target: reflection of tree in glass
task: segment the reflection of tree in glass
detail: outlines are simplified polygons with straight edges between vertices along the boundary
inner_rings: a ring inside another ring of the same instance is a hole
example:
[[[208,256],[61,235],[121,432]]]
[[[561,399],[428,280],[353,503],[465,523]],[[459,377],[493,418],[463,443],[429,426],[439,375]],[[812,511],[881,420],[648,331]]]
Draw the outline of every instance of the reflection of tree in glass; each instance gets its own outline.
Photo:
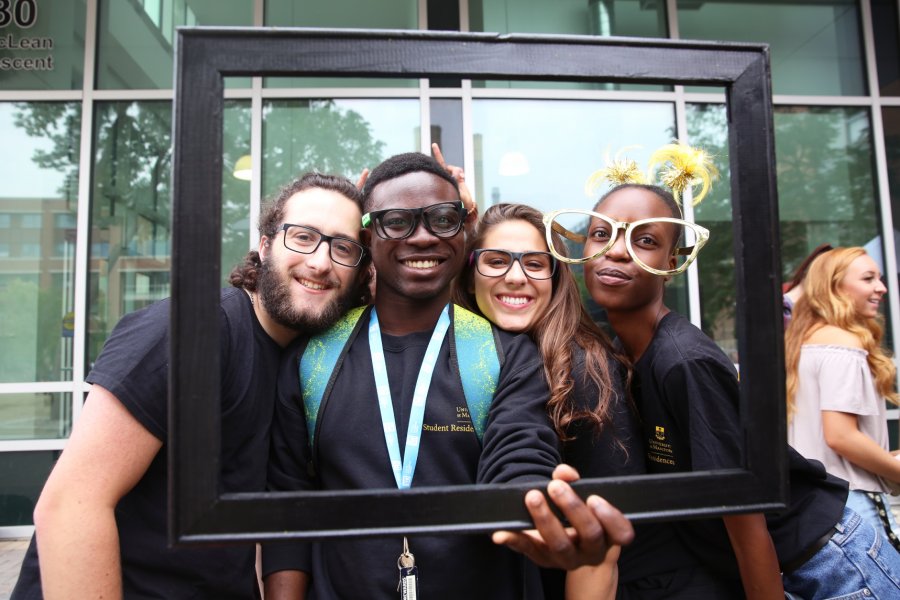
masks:
[[[332,100],[293,100],[272,102],[264,109],[264,196],[271,197],[282,186],[305,172],[315,170],[326,173],[343,175],[355,181],[364,168],[372,168],[382,161],[385,143],[372,137],[371,125],[356,111],[342,108]]]
[[[94,231],[117,223],[125,228],[119,248],[110,248],[110,263],[114,262],[118,251],[129,254],[168,255],[168,232],[170,213],[169,175],[171,164],[171,105],[162,102],[126,103],[117,102],[107,105],[98,111],[96,131],[93,178],[94,182],[93,227]],[[162,244],[141,244],[140,236],[151,235]],[[148,224],[139,227],[145,219]]]
[[[710,230],[710,238],[697,260],[700,277],[700,286],[702,310],[701,322],[704,331],[719,342],[736,337],[734,330],[734,315],[735,292],[733,247],[728,140],[728,128],[724,107],[720,105],[689,105],[687,112],[688,129],[692,146],[702,148],[712,156],[720,176],[713,184],[710,192],[694,210],[695,220]]]
[[[21,129],[31,137],[52,142],[52,150],[36,149],[31,158],[35,165],[45,169],[59,172],[65,176],[58,193],[74,211],[77,199],[80,119],[80,114],[77,104],[56,102],[15,103],[14,122],[16,127]]]
[[[60,334],[64,306],[72,307],[73,287],[62,282],[71,280],[73,261],[72,252],[68,254],[70,260],[61,264],[58,257],[64,252],[58,247],[41,240],[41,258],[37,272],[9,275],[4,282],[4,302],[0,302],[0,315],[19,315],[17,319],[7,319],[4,328],[6,343],[0,353],[8,358],[0,372],[0,380],[11,381],[33,378],[37,381],[50,381],[63,379],[69,375],[65,371],[70,365],[64,354],[65,339]],[[35,200],[35,211],[42,212],[42,223],[54,223],[54,241],[73,247],[74,235],[66,225],[59,225],[55,217],[64,211],[74,216],[77,208],[78,168],[80,137],[80,113],[78,104],[57,102],[15,103],[13,117],[15,126],[33,138],[42,140],[50,149],[36,149],[30,158],[34,165],[47,173],[57,172],[62,176],[57,198],[46,197]],[[31,319],[22,313],[34,311]],[[35,352],[25,351],[34,343]]]
[[[862,245],[877,234],[876,211],[872,178],[870,131],[865,111],[850,108],[786,107],[776,111],[776,168],[779,203],[783,276],[789,275],[812,248],[823,242],[844,245]],[[687,113],[691,144],[705,148],[714,156],[721,175],[710,194],[695,210],[696,220],[711,230],[710,240],[699,258],[704,329],[717,337],[734,337],[733,326],[736,297],[728,156],[727,125],[724,107],[720,105],[690,105]],[[752,204],[754,198],[744,200]]]
[[[227,280],[232,267],[241,261],[249,248],[250,238],[250,182],[233,177],[234,167],[240,156],[250,155],[250,124],[251,118],[250,103],[246,101],[226,101],[224,105],[223,155],[221,235],[222,242],[220,270],[223,286],[229,285]]]
[[[34,341],[37,333],[38,341],[45,341],[40,333],[48,327],[43,327],[36,333],[34,324],[37,317],[35,306],[31,300],[38,300],[37,306],[42,308],[45,304],[40,302],[40,291],[36,278],[10,277],[4,280],[0,297],[0,315],[4,315],[3,335],[0,339],[0,348],[3,352],[4,359],[0,365],[0,381],[6,382],[26,380],[31,376],[36,381],[58,378],[58,373],[49,372],[48,366],[42,357],[37,357],[37,367],[35,353],[31,346],[38,346]],[[30,300],[23,304],[23,299]]]
[[[92,299],[90,306],[89,359],[94,357],[111,329],[123,315],[169,295],[170,235],[171,104],[166,102],[110,102],[98,106],[95,119],[91,237],[90,241],[92,262],[91,281]]]
[[[778,185],[784,243],[793,252],[784,251],[785,273],[791,272],[810,250],[826,240],[834,245],[863,245],[877,234],[877,216],[873,178],[869,119],[865,110],[850,108],[812,108],[780,109],[776,115],[776,154],[778,161]]]

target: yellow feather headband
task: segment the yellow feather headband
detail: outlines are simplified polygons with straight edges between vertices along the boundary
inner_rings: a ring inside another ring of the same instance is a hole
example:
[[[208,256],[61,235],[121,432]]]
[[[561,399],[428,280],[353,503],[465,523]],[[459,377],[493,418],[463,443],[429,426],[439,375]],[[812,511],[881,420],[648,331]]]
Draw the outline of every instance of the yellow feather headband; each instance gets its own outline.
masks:
[[[693,196],[692,205],[697,205],[708,193],[713,179],[718,178],[718,171],[712,161],[712,157],[703,150],[694,148],[681,142],[675,142],[658,149],[651,155],[649,163],[649,172],[658,174],[659,185],[670,188],[676,201],[680,204],[685,190],[700,184],[700,191]],[[634,160],[621,158],[621,152],[635,146],[629,146],[617,152],[614,160],[610,162],[608,152],[605,156],[606,166],[592,173],[586,182],[585,189],[587,195],[592,196],[603,181],[608,181],[614,186],[629,183],[645,184],[653,180],[653,176],[646,176],[637,166]]]
[[[606,166],[592,173],[585,184],[585,194],[592,197],[605,180],[614,186],[629,183],[647,184],[647,179],[634,160],[621,157],[622,153],[638,146],[628,146],[617,151],[614,159],[610,161],[608,148],[604,156]]]

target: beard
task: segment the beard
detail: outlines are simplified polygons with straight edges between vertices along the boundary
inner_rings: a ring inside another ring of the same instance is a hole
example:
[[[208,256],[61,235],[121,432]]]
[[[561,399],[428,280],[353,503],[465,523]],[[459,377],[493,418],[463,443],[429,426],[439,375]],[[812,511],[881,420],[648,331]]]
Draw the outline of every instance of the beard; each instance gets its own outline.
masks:
[[[283,326],[308,334],[321,333],[329,328],[352,306],[355,286],[340,290],[338,295],[322,306],[316,308],[296,306],[292,298],[290,287],[290,277],[281,275],[271,268],[271,259],[262,262],[257,275],[257,291],[266,311],[273,320]],[[330,278],[327,283],[332,286],[338,286],[341,282]]]

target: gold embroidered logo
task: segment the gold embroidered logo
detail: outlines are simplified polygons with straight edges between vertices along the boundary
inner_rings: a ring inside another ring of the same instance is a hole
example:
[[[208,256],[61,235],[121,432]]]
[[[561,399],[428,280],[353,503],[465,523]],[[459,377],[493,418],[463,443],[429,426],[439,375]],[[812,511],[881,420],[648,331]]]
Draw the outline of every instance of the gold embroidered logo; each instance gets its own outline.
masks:
[[[665,439],[665,428],[661,426],[655,426],[655,430],[656,434],[655,435],[656,439],[661,441]]]

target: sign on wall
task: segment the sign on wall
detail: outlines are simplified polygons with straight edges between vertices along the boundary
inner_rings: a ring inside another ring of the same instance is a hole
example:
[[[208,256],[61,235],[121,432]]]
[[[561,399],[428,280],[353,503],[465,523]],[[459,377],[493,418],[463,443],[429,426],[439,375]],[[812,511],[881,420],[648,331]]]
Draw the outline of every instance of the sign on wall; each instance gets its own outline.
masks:
[[[54,42],[53,37],[30,36],[25,33],[33,27],[37,21],[39,14],[38,0],[0,0],[0,51],[13,51],[11,52],[0,52],[0,71],[52,71],[54,67],[54,58],[53,54]]]

